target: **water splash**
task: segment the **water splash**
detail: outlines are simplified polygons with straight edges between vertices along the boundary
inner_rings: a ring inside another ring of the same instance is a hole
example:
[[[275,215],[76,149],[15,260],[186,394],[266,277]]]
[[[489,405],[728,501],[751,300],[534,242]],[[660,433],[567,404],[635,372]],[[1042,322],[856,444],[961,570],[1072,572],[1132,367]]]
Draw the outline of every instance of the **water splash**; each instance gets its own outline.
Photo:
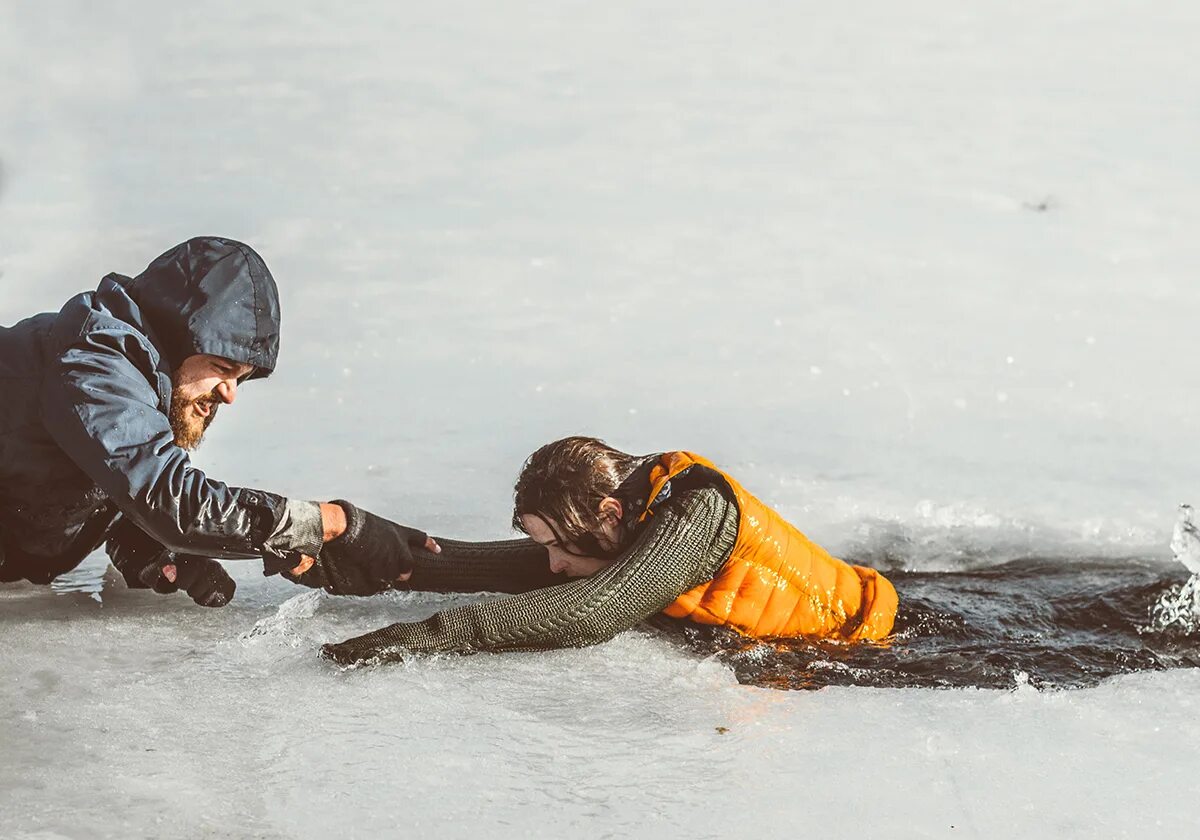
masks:
[[[1194,575],[1200,575],[1200,533],[1194,521],[1194,510],[1190,504],[1181,504],[1179,510],[1179,515],[1173,531],[1170,547],[1176,560],[1184,565]]]
[[[1168,589],[1151,608],[1149,625],[1145,628],[1146,632],[1164,632],[1185,635],[1193,635],[1200,631],[1200,533],[1194,521],[1194,510],[1191,505],[1183,504],[1179,510],[1179,516],[1174,528],[1170,546],[1176,560],[1193,573],[1192,577],[1181,585]]]
[[[242,645],[249,645],[268,639],[281,640],[293,647],[307,646],[312,642],[299,631],[298,627],[304,624],[314,616],[325,596],[322,590],[312,590],[295,596],[279,605],[275,613],[256,622],[252,628],[239,636]]]
[[[1184,635],[1192,635],[1200,631],[1200,576],[1194,576],[1186,582],[1165,592],[1151,608],[1149,625],[1144,628],[1145,632],[1172,632]]]

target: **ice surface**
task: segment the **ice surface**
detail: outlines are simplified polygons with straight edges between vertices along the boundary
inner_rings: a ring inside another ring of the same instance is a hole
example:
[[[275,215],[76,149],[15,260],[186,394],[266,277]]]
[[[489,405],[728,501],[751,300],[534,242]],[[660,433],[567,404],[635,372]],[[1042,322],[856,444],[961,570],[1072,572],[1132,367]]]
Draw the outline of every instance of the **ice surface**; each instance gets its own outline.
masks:
[[[777,837],[796,824],[827,835],[945,836],[952,826],[967,836],[1145,836],[1187,836],[1195,827],[1191,780],[1200,671],[1122,678],[1080,693],[829,689],[814,694],[739,687],[725,668],[635,632],[597,648],[529,655],[429,658],[378,670],[335,671],[290,642],[294,632],[316,644],[397,615],[418,615],[415,598],[332,604],[324,598],[311,618],[301,619],[284,589],[216,611],[193,610],[183,602],[116,588],[101,605],[79,594],[50,599],[35,591],[5,590],[5,757],[0,773],[8,832],[54,832],[73,837],[247,837],[512,836],[738,836],[750,826]],[[277,631],[247,638],[240,633],[276,620]]]
[[[270,263],[284,295],[281,370],[223,414],[197,460],[219,478],[308,498],[342,497],[448,536],[502,536],[518,463],[538,444],[570,432],[596,433],[634,452],[684,446],[712,457],[832,549],[917,571],[975,569],[1026,556],[1138,558],[1168,565],[1174,506],[1197,495],[1195,337],[1200,309],[1197,6],[1172,0],[1146,8],[1126,2],[711,3],[489,4],[133,3],[119,9],[69,2],[0,5],[0,324],[57,306],[110,270],[133,272],[183,237],[210,232],[249,240]],[[459,601],[438,595],[334,603],[238,568],[238,600],[220,612],[124,589],[93,564],[45,591],[13,586],[0,591],[0,835],[45,837],[714,836],[742,835],[1187,836],[1197,832],[1197,672],[1138,675],[1069,693],[831,689],[812,694],[742,688],[727,668],[637,632],[591,650],[499,657],[437,658],[374,671],[340,672],[312,657],[318,643]]]

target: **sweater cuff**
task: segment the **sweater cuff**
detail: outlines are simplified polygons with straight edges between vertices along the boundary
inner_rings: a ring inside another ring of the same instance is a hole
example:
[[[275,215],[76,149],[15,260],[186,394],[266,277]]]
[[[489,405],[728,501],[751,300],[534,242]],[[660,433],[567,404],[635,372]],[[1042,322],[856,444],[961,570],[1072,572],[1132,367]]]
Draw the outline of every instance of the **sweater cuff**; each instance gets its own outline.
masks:
[[[280,553],[297,552],[314,558],[318,558],[323,544],[324,531],[320,508],[317,502],[288,499],[285,505],[284,513],[276,530],[265,542],[266,546]]]

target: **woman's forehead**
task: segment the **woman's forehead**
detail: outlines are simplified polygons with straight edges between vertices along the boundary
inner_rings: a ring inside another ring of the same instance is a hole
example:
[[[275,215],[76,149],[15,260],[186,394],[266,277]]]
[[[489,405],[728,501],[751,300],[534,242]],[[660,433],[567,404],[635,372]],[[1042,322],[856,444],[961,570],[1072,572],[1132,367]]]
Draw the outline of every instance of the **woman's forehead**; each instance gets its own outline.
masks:
[[[526,532],[534,541],[545,543],[557,540],[557,535],[551,526],[542,516],[535,514],[522,514],[521,519],[525,527]]]

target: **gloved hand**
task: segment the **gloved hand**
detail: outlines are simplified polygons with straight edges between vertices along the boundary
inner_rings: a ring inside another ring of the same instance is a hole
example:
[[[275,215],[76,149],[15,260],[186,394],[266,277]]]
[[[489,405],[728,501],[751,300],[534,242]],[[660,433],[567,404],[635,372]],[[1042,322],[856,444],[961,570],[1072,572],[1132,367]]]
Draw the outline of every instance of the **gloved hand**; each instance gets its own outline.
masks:
[[[170,594],[182,589],[198,604],[203,606],[220,607],[231,601],[237,586],[218,561],[190,555],[175,555],[127,519],[122,518],[110,532],[107,547],[110,558],[129,588],[149,588],[160,594]]]
[[[272,558],[264,557],[263,576],[271,576],[277,574],[292,582],[306,587],[331,591],[328,576],[319,560],[305,568],[307,561],[299,552],[288,552],[280,557]],[[298,573],[295,569],[305,569]]]
[[[163,545],[141,530],[132,520],[122,516],[111,529],[107,537],[106,550],[114,566],[122,575],[129,588],[153,588],[159,576],[158,570],[162,562],[168,560],[172,555]]]
[[[160,594],[170,594],[182,589],[199,605],[209,607],[223,607],[232,600],[237,585],[218,561],[202,557],[186,555],[173,555],[168,552],[166,557],[142,567],[137,573],[136,582],[130,582],[130,576],[124,572],[127,584],[132,588],[150,588]]]
[[[208,607],[223,607],[231,601],[236,590],[236,584],[218,561],[208,558],[186,555],[178,555],[175,559],[175,588],[184,590],[197,605]],[[168,566],[163,572],[169,574],[170,570]]]
[[[390,588],[413,570],[412,547],[434,546],[425,532],[398,524],[363,510],[344,500],[334,500],[346,512],[347,528],[343,534],[325,544],[315,565],[301,574],[278,568],[279,563],[266,568],[268,574],[278,570],[290,581],[314,588],[322,588],[336,595],[373,595]],[[298,556],[292,555],[288,561],[296,560],[298,565]]]

